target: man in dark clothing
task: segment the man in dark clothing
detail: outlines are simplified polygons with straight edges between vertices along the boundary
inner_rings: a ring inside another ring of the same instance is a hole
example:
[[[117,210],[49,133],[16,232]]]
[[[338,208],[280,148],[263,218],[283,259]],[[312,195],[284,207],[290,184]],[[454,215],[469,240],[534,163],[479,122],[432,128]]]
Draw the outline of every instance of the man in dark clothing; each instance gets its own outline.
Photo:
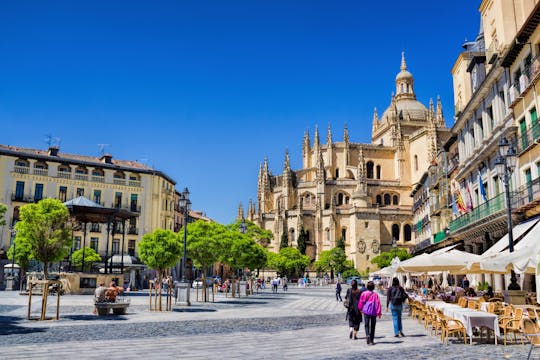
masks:
[[[336,286],[336,300],[341,302],[342,300],[341,294],[342,288],[340,281],[341,280],[338,280]]]
[[[461,286],[465,289],[468,289],[470,287],[470,283],[468,279],[467,280],[467,276],[464,276],[462,283],[463,286]]]

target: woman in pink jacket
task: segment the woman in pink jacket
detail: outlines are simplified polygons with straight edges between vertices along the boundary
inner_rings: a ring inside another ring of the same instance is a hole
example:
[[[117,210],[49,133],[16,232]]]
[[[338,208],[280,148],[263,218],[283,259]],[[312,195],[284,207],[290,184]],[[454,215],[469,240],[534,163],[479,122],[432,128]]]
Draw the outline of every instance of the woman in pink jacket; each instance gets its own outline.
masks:
[[[374,345],[374,339],[376,322],[376,318],[379,317],[380,318],[382,314],[382,308],[379,296],[374,290],[375,286],[373,282],[370,280],[367,284],[367,290],[362,293],[359,300],[358,305],[358,309],[364,314],[364,318],[366,337],[368,345]]]

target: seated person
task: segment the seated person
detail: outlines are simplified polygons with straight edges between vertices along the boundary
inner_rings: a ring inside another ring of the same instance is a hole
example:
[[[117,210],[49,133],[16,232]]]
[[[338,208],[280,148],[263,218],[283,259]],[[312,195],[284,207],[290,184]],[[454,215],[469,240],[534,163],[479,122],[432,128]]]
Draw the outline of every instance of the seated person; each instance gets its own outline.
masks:
[[[99,286],[96,289],[94,294],[94,298],[95,302],[104,302],[106,297],[105,295],[106,293],[107,288],[104,286],[105,284],[104,282],[100,282]]]
[[[465,296],[472,297],[476,297],[477,295],[473,288],[471,287],[470,287],[465,290]]]
[[[118,287],[114,281],[111,281],[109,288],[105,291],[105,301],[110,302],[115,302],[117,297],[120,292],[124,292],[122,288]]]
[[[488,286],[487,293],[486,291],[485,295],[488,299],[494,297],[494,293],[492,287],[490,286]]]

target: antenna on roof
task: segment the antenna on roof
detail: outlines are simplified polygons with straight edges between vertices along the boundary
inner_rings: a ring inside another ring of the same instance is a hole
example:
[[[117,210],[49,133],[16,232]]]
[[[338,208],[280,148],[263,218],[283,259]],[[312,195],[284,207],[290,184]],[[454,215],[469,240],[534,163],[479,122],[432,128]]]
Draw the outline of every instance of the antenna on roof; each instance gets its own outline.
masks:
[[[106,148],[110,145],[108,144],[97,144],[98,148],[99,146],[100,151],[100,155],[103,156],[105,153],[105,148]]]

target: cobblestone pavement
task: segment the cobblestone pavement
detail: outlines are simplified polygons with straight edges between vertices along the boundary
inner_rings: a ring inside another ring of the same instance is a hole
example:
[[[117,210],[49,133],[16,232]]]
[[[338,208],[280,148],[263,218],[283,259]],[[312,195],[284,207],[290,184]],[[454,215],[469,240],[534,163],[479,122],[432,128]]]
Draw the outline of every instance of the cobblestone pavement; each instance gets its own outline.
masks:
[[[496,346],[492,344],[465,345],[456,341],[444,347],[437,337],[431,335],[416,321],[404,316],[405,338],[393,338],[391,317],[386,312],[377,324],[375,346],[367,346],[364,339],[349,340],[343,305],[335,300],[333,288],[318,288],[298,289],[291,286],[288,293],[272,294],[270,290],[246,298],[232,299],[219,294],[213,303],[196,303],[190,308],[175,306],[173,312],[153,312],[148,310],[148,296],[130,295],[131,303],[127,316],[98,317],[92,314],[92,296],[62,296],[61,301],[61,319],[57,321],[26,321],[27,297],[8,292],[0,292],[0,359],[74,359],[124,359],[128,358],[169,359],[333,359],[525,359],[530,345]],[[33,305],[33,314],[38,315],[39,297]],[[534,349],[533,358],[540,359],[540,349]],[[48,312],[51,316],[56,310],[50,297],[51,306]]]

